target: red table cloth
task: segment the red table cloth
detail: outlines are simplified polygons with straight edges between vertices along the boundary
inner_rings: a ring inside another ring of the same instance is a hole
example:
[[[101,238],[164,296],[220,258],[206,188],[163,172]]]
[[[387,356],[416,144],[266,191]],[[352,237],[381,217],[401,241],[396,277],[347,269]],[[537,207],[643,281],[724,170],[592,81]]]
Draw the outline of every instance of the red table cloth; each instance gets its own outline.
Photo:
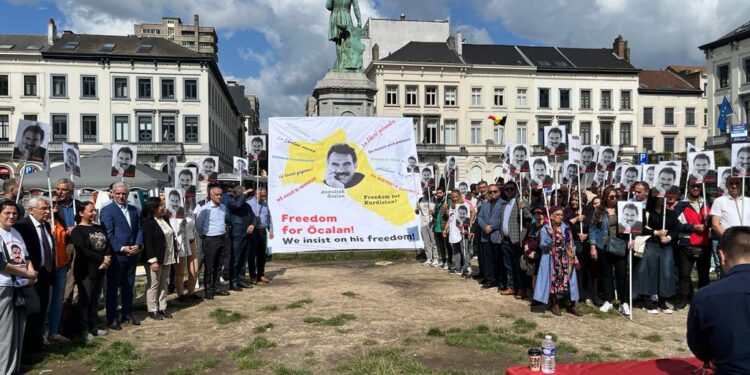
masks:
[[[662,375],[666,374],[673,375],[690,375],[693,370],[702,367],[703,362],[695,358],[672,358],[670,359],[660,359],[644,361],[620,362],[584,363],[562,364],[557,364],[555,374],[568,375],[600,375],[626,374],[649,375]],[[541,372],[531,372],[527,366],[511,367],[506,370],[506,375],[541,375]]]

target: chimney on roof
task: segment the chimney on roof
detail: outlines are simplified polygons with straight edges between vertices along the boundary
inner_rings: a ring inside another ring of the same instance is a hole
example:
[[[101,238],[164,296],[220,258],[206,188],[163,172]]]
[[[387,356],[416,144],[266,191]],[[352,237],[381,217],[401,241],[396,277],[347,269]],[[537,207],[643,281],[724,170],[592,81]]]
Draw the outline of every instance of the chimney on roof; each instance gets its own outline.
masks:
[[[200,53],[200,29],[199,16],[198,14],[194,14],[195,37],[195,41],[196,51]]]
[[[619,58],[629,62],[630,60],[630,51],[628,47],[628,42],[623,39],[622,35],[618,35],[615,39],[613,43],[613,47],[612,49],[614,54]]]
[[[50,18],[48,24],[48,31],[47,38],[48,36],[47,43],[48,45],[52,45],[57,37],[57,30],[55,22],[53,18]]]
[[[372,61],[378,61],[379,59],[379,46],[380,45],[376,44],[372,47],[372,54],[371,52]]]
[[[459,54],[457,55],[462,55],[462,50],[463,38],[461,30],[456,32],[455,41],[455,51]]]
[[[400,15],[399,20],[402,21],[406,19],[405,15],[406,14],[402,12]]]

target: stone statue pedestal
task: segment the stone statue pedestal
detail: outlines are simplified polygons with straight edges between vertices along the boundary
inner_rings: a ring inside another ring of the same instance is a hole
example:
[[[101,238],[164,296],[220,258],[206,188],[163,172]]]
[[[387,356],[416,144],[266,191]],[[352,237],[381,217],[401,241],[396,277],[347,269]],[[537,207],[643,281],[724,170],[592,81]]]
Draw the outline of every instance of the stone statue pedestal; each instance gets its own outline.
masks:
[[[377,91],[376,85],[367,78],[363,72],[341,72],[329,71],[322,79],[318,81],[313,92],[314,108],[308,102],[308,116],[347,116],[370,117],[375,115],[374,98]]]

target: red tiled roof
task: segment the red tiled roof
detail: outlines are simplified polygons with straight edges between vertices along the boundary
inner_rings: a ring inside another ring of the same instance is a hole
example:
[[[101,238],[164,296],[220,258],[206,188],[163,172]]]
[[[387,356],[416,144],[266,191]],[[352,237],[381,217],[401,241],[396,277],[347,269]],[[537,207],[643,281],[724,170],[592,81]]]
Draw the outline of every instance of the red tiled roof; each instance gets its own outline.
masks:
[[[694,91],[701,92],[676,74],[666,70],[642,70],[639,74],[639,89],[642,90],[665,91]]]
[[[666,68],[672,70],[677,73],[686,73],[691,74],[693,73],[700,72],[707,75],[708,71],[707,67],[703,66],[690,66],[674,65],[670,65]]]

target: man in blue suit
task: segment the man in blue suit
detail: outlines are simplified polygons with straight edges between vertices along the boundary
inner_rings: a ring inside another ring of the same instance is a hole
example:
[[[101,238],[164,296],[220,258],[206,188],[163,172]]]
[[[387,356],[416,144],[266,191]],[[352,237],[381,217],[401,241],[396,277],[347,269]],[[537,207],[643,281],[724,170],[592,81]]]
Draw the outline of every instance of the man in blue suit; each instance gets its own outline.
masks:
[[[134,291],[135,273],[139,250],[142,245],[142,234],[138,212],[136,207],[127,203],[129,188],[125,182],[118,182],[113,185],[113,201],[101,209],[100,222],[107,234],[108,240],[115,256],[106,272],[106,312],[109,329],[121,330],[121,323],[126,321],[134,325],[141,325],[132,315],[132,304]],[[122,309],[118,314],[117,307],[117,301],[118,291],[120,295]]]
[[[481,230],[481,250],[484,257],[485,265],[485,279],[483,283],[482,289],[497,288],[499,284],[500,274],[500,268],[497,257],[500,252],[499,250],[502,237],[501,228],[501,210],[503,206],[500,202],[500,189],[497,184],[491,184],[487,190],[488,198],[482,206],[478,216],[477,221]]]

